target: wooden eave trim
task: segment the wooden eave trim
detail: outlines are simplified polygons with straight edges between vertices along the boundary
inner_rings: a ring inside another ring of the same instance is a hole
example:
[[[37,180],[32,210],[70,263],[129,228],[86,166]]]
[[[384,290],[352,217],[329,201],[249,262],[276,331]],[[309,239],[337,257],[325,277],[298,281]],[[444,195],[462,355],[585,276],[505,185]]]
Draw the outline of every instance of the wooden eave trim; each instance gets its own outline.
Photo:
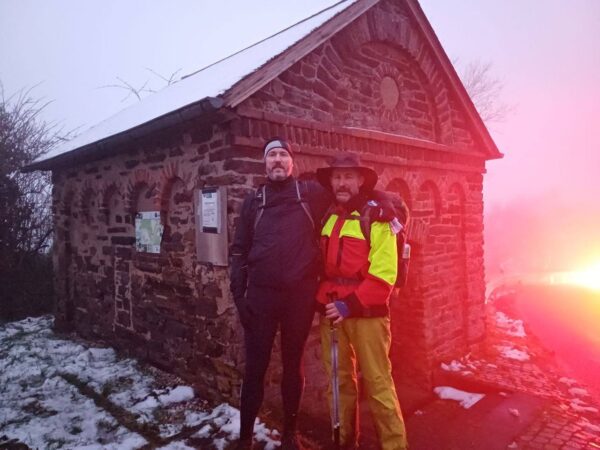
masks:
[[[423,139],[375,130],[357,128],[353,127],[339,126],[290,117],[282,114],[267,112],[245,106],[243,107],[238,107],[236,111],[237,115],[242,118],[261,120],[286,126],[308,129],[313,129],[318,131],[344,135],[403,145],[446,153],[450,153],[474,158],[487,159],[484,154],[472,152],[467,149],[462,149],[446,145]]]
[[[405,0],[410,12],[422,31],[436,58],[441,64],[452,87],[457,93],[464,110],[477,131],[479,136],[487,151],[487,159],[498,159],[503,157],[482,120],[465,88],[448,57],[427,18],[417,0]]]
[[[343,10],[306,36],[238,82],[222,95],[225,106],[235,107],[252,95],[308,54],[348,25],[380,1],[378,0],[358,0],[356,3]]]
[[[474,173],[483,174],[487,173],[484,163],[480,166],[471,166],[449,162],[436,162],[432,161],[408,159],[403,161],[398,156],[379,155],[368,152],[360,152],[361,161],[365,162],[369,162],[377,164],[385,164],[416,169],[426,169],[437,170],[447,172],[451,172]],[[333,157],[340,154],[333,150],[326,150],[308,147],[295,150],[296,154],[324,157]]]

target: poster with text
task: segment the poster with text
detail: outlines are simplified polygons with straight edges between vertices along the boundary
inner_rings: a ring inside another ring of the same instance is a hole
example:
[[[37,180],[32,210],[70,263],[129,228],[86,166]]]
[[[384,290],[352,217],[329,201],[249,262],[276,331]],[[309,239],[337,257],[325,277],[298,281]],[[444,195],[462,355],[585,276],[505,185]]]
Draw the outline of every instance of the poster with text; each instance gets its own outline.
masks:
[[[135,225],[136,249],[138,252],[155,253],[160,253],[160,245],[164,228],[160,220],[160,212],[156,211],[150,212],[139,212],[136,214]]]

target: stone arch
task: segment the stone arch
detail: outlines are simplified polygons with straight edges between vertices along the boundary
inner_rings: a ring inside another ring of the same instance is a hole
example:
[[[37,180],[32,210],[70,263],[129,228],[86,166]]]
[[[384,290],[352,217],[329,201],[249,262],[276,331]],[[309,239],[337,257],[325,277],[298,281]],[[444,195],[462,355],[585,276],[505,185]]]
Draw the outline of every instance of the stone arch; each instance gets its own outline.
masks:
[[[441,214],[441,197],[440,192],[435,182],[431,180],[427,180],[421,184],[415,196],[414,203],[414,210],[419,212],[419,216],[423,219],[427,221],[430,225],[439,221]]]
[[[457,182],[450,184],[446,200],[447,208],[447,212],[450,216],[451,223],[454,225],[464,224],[466,197],[465,193],[461,185]]]
[[[436,141],[446,144],[453,144],[453,132],[451,103],[446,79],[435,56],[427,46],[421,32],[413,23],[405,6],[388,2],[386,4],[380,3],[366,14],[358,18],[353,24],[332,38],[335,47],[339,48],[344,57],[351,56],[356,53],[356,48],[363,48],[373,45],[385,45],[405,56],[405,60],[419,75],[420,80],[427,85],[428,99],[434,108],[437,122],[434,126]],[[389,17],[401,17],[398,22],[389,21]],[[328,47],[327,52],[327,57],[335,57]],[[375,60],[372,59],[367,63],[376,68]],[[390,8],[397,11],[385,11]],[[390,74],[384,70],[383,75]]]
[[[393,192],[399,194],[405,202],[410,212],[412,209],[412,199],[410,191],[408,184],[404,179],[400,178],[393,178],[387,185],[385,189],[387,191]]]
[[[103,218],[106,225],[116,225],[123,222],[123,216],[121,211],[123,211],[123,201],[121,193],[121,188],[115,183],[111,183],[102,190],[100,210]],[[116,219],[118,215],[119,220]]]
[[[131,185],[128,191],[128,205],[127,210],[133,218],[137,212],[146,211],[152,211],[158,209],[160,202],[156,194],[156,184],[148,184],[145,180]]]
[[[193,235],[189,234],[189,230],[193,230],[192,225],[194,213],[193,202],[193,191],[187,188],[186,184],[182,178],[178,177],[174,177],[169,179],[164,183],[164,187],[160,195],[160,208],[162,220],[164,227],[163,241],[166,244],[172,244],[174,239],[181,243],[182,237],[193,243]]]
[[[145,169],[137,169],[133,175],[133,180],[130,181],[128,186],[127,203],[127,209],[133,218],[138,211],[149,211],[158,210],[160,207],[160,199],[157,194],[158,189],[156,183],[153,181],[149,171]]]
[[[121,226],[125,223],[127,214],[123,198],[121,192],[116,185],[111,185],[105,192],[104,199],[103,201],[105,205],[106,216],[105,217],[107,225],[112,227]]]

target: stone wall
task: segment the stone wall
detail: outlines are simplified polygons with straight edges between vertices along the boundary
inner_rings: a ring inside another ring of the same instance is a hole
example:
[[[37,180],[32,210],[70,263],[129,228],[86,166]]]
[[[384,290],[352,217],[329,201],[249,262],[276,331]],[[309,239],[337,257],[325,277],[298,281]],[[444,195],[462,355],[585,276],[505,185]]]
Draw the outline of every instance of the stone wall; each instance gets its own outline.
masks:
[[[206,395],[215,399],[236,397],[239,387],[241,335],[229,295],[227,269],[197,262],[196,254],[193,191],[204,186],[228,185],[232,200],[247,190],[236,186],[254,183],[252,176],[227,169],[221,155],[230,148],[226,124],[214,125],[187,123],[170,132],[164,132],[128,147],[115,149],[115,156],[53,173],[54,192],[55,248],[54,254],[58,302],[57,326],[63,329],[73,328],[84,337],[103,340],[129,354],[148,361],[159,367],[198,382]],[[160,211],[165,228],[160,254],[140,253],[135,250],[134,216],[138,211]]]
[[[227,269],[196,261],[193,192],[204,186],[228,186],[228,230],[230,243],[244,195],[265,180],[261,149],[265,139],[278,134],[292,141],[296,154],[296,176],[309,176],[338,151],[355,151],[380,174],[379,188],[397,192],[405,198],[413,214],[410,234],[413,252],[409,284],[392,299],[393,362],[397,381],[415,380],[427,386],[432,368],[444,359],[460,356],[484,336],[483,213],[482,189],[485,157],[439,67],[408,13],[398,3],[385,0],[245,100],[218,123],[197,119],[152,134],[128,146],[111,149],[111,157],[54,172],[55,262],[58,298],[57,327],[74,328],[83,336],[105,341],[123,351],[174,372],[195,383],[207,398],[236,402],[243,365],[241,331],[229,293]],[[136,252],[133,221],[136,211],[160,211],[165,230],[160,255]],[[321,366],[317,329],[310,336],[306,354],[307,392],[305,404],[321,410],[326,381]],[[273,364],[267,376],[267,399],[279,405],[280,364]]]

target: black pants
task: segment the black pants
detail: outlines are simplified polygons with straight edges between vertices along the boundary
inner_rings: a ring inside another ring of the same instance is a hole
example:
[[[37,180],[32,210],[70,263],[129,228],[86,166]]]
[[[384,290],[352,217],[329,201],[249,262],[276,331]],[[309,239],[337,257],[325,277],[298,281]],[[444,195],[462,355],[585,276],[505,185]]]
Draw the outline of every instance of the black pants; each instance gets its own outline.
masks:
[[[276,333],[280,328],[283,372],[281,389],[284,413],[284,433],[294,432],[296,417],[304,385],[304,377],[302,360],[305,345],[313,320],[315,304],[316,280],[308,279],[289,289],[276,289],[267,287],[249,286],[247,296],[255,317],[245,330],[246,366],[241,395],[241,421],[240,438],[245,439],[252,437],[254,422],[264,397],[264,379],[269,363]]]

